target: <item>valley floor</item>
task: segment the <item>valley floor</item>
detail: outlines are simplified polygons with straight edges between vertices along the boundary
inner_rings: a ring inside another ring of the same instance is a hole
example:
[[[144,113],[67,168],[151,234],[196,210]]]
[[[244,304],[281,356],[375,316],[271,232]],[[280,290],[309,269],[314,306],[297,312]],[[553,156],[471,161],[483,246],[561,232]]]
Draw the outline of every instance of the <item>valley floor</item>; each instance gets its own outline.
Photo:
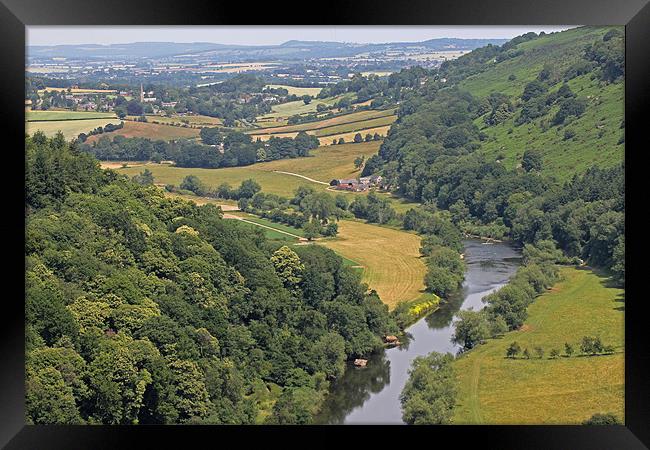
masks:
[[[611,287],[607,278],[586,268],[561,268],[563,280],[529,306],[529,318],[520,330],[510,332],[500,339],[491,340],[459,358],[454,364],[459,381],[459,394],[454,424],[578,424],[597,413],[613,412],[622,422],[624,415],[624,290]],[[615,354],[599,356],[580,356],[579,346],[583,336],[600,336],[603,343],[614,347]],[[531,359],[505,359],[506,349],[514,340],[523,348],[528,348],[532,355]],[[571,358],[564,357],[564,342],[570,343],[576,351]],[[533,350],[538,345],[546,351],[543,359],[537,359]],[[549,352],[555,348],[563,355],[556,359],[549,359]]]

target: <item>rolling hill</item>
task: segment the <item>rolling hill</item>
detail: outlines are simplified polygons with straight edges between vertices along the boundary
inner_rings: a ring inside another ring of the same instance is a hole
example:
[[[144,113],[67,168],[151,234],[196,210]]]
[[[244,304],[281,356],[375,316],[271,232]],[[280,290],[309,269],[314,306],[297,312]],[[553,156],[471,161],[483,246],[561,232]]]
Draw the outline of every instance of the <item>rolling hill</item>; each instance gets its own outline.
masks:
[[[485,123],[488,113],[476,119],[475,123],[488,138],[481,145],[481,152],[504,163],[507,168],[513,168],[520,164],[524,151],[528,149],[539,150],[543,157],[543,173],[557,177],[561,181],[568,179],[575,173],[582,173],[591,166],[611,167],[621,163],[624,153],[622,119],[624,112],[624,84],[622,80],[606,84],[598,75],[598,67],[592,67],[583,74],[569,79],[568,71],[581,65],[586,67],[585,48],[596,42],[602,42],[604,37],[611,29],[605,28],[581,27],[561,32],[545,35],[517,44],[507,52],[513,56],[501,61],[485,61],[483,71],[465,78],[457,86],[482,100],[494,93],[504,94],[513,104],[513,111],[507,120],[490,126]],[[546,67],[551,71],[546,81],[548,92],[557,92],[565,81],[578,99],[586,102],[585,113],[558,126],[551,124],[559,108],[556,104],[546,112],[528,123],[517,125],[517,119],[527,105],[520,98],[527,84],[538,79]]]

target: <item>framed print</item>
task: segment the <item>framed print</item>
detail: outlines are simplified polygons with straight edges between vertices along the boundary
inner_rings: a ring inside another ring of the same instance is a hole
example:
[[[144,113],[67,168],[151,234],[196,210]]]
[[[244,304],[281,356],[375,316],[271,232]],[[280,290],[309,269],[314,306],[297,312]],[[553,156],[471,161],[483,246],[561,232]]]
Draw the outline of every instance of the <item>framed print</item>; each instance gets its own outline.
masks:
[[[18,224],[6,234],[25,264],[8,280],[19,285],[18,294],[8,296],[3,334],[2,441],[9,448],[137,448],[192,440],[283,433],[338,436],[355,441],[432,432],[464,443],[470,435],[493,448],[648,448],[648,346],[639,297],[642,237],[629,213],[643,203],[628,200],[644,190],[628,183],[642,180],[643,111],[649,102],[647,51],[650,9],[645,2],[475,2],[362,2],[314,5],[320,14],[305,13],[304,3],[262,7],[229,3],[4,1],[1,11],[6,136],[18,140],[7,147],[7,172],[25,192],[9,217]]]

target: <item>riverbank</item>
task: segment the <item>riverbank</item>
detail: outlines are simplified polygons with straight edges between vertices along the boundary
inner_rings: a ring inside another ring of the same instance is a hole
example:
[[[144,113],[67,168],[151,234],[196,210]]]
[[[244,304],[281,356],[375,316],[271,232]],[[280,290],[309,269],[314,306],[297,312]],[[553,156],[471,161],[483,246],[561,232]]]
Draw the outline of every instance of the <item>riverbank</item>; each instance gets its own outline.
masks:
[[[528,307],[529,318],[521,329],[506,333],[502,338],[489,341],[457,359],[454,363],[459,382],[458,404],[453,423],[460,424],[562,424],[580,423],[595,413],[613,412],[623,422],[624,411],[624,290],[610,286],[608,278],[582,267],[561,267],[562,280]],[[558,349],[563,356],[565,342],[570,343],[578,354],[582,336],[599,336],[604,344],[614,346],[614,354],[598,356],[574,356],[549,359],[551,349]],[[506,348],[514,341],[534,354],[534,347],[542,347],[545,353],[544,358],[518,359],[505,359]]]
[[[456,353],[459,347],[450,341],[454,330],[453,323],[456,313],[461,309],[479,309],[483,306],[481,298],[504,285],[519,266],[520,254],[507,244],[484,245],[478,240],[464,241],[466,270],[464,283],[461,289],[443,302],[438,302],[433,313],[426,314],[412,325],[407,327],[403,335],[399,337],[400,346],[385,349],[369,357],[367,367],[363,368],[348,367],[344,375],[333,383],[321,411],[316,417],[315,424],[402,424],[399,396],[408,377],[408,371],[414,357],[428,355],[431,351]]]

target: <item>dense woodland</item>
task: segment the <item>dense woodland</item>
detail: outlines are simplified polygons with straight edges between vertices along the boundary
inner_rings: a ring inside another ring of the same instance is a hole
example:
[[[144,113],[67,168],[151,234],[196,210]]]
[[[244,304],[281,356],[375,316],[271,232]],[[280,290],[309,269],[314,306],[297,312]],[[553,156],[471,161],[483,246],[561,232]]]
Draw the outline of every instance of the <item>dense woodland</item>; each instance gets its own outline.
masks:
[[[27,138],[26,215],[27,414],[29,423],[93,423],[116,424],[149,423],[307,423],[317,410],[331,380],[343,372],[345,359],[368,354],[381,346],[381,336],[398,330],[386,307],[332,251],[314,245],[292,249],[269,244],[262,234],[220,218],[219,209],[209,205],[198,207],[184,200],[166,198],[157,188],[138,184],[109,170],[100,170],[96,161],[59,136],[49,139],[39,133]],[[268,399],[278,400],[270,409]]]

